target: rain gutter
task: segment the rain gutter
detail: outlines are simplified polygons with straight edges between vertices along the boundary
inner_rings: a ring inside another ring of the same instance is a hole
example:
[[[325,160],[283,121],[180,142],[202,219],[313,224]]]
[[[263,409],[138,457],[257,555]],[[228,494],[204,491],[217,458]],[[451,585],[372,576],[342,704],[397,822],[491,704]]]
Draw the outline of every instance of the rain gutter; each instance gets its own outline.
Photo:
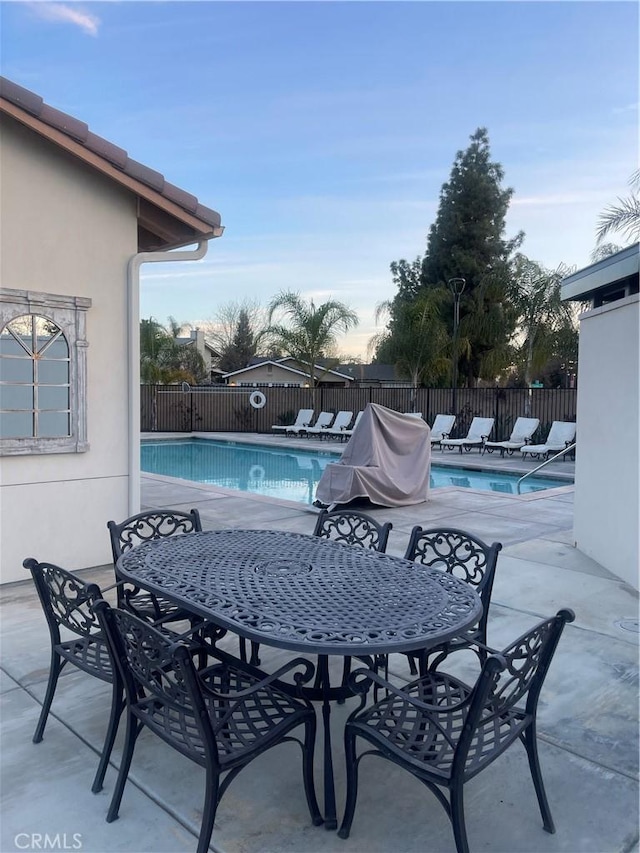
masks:
[[[127,271],[127,304],[128,326],[127,332],[128,368],[128,515],[133,515],[140,511],[140,378],[139,374],[140,356],[140,319],[139,314],[140,266],[146,263],[159,263],[193,261],[202,259],[208,251],[208,239],[199,241],[196,249],[187,251],[140,252],[130,258]]]

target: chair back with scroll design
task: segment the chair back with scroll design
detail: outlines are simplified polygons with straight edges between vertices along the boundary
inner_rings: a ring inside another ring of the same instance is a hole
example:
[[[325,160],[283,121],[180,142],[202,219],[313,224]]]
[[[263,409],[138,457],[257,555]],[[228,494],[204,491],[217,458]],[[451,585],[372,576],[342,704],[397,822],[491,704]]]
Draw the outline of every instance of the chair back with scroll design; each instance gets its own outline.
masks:
[[[471,534],[455,528],[441,528],[425,529],[416,525],[412,530],[404,558],[416,563],[448,572],[471,585],[479,595],[483,606],[483,613],[476,630],[477,638],[486,645],[488,614],[498,555],[502,547],[501,543],[495,542],[489,545]]]
[[[126,687],[127,731],[119,773],[107,817],[107,823],[117,818],[138,735],[145,726],[183,755],[205,769],[206,776],[203,814],[197,849],[198,853],[208,851],[218,805],[229,784],[248,763],[269,748],[285,741],[295,740],[302,746],[304,787],[313,823],[323,823],[314,794],[313,757],[316,723],[313,706],[284,694],[274,684],[283,672],[303,665],[306,671],[300,682],[311,679],[313,670],[309,663],[298,658],[269,676],[217,649],[212,654],[219,659],[212,665],[197,671],[187,645],[170,638],[128,611],[112,608],[104,601],[98,601],[95,608],[109,641],[112,655]],[[303,723],[305,731],[304,740],[291,736],[290,731]]]
[[[362,694],[360,707],[351,714],[345,728],[345,748],[347,759],[347,805],[339,836],[348,837],[355,809],[359,761],[356,757],[356,737],[360,736],[376,748],[367,753],[379,755],[408,770],[425,784],[437,797],[451,821],[458,853],[469,853],[464,812],[463,786],[500,756],[515,741],[520,740],[525,747],[545,831],[553,833],[555,829],[545,790],[537,751],[536,718],[540,692],[565,624],[575,620],[574,612],[565,608],[551,618],[540,622],[501,652],[491,651],[475,684],[471,686],[445,673],[429,672],[410,684],[397,687],[370,671],[358,670],[349,677],[353,691]],[[365,692],[372,681],[385,688],[385,698],[367,708]],[[441,788],[449,789],[448,802]]]
[[[110,719],[100,762],[92,787],[93,792],[101,790],[123,706],[122,687],[118,674],[113,671],[106,638],[91,607],[91,603],[102,597],[98,584],[86,582],[72,573],[51,563],[39,562],[32,557],[24,560],[23,564],[31,573],[48,626],[51,642],[51,661],[47,687],[40,715],[33,738],[33,743],[39,743],[42,739],[61,670],[69,663],[105,682],[112,684],[112,702]],[[61,636],[61,628],[66,636]]]
[[[364,513],[348,510],[336,510],[331,512],[324,510],[318,515],[313,535],[315,536],[384,553],[386,549],[389,533],[392,528],[392,522],[380,524]]]
[[[176,535],[203,531],[198,509],[191,509],[189,513],[175,510],[150,510],[141,512],[119,523],[112,520],[107,523],[110,536],[114,567],[122,554],[146,542]],[[188,618],[188,614],[168,602],[128,584],[121,584],[118,588],[118,606],[130,610],[143,618],[168,621],[167,617],[177,620]]]

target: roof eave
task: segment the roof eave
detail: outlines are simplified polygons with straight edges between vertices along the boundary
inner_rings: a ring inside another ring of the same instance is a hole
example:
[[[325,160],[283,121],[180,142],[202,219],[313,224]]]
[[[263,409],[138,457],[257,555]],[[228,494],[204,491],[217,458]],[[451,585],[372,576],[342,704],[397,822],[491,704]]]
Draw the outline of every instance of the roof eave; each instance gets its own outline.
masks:
[[[207,208],[206,213],[208,221],[184,209],[148,185],[126,173],[68,135],[4,98],[0,98],[0,112],[6,114],[65,151],[136,195],[138,199],[138,239],[140,251],[162,251],[189,245],[221,236],[223,231],[219,214]]]

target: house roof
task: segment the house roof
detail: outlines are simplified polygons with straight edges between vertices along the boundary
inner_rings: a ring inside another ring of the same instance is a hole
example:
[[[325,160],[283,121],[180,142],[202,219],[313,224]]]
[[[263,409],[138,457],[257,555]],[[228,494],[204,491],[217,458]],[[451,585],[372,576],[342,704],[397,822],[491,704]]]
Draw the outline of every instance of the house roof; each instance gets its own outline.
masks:
[[[253,364],[241,369],[227,373],[222,376],[225,378],[230,377],[245,373],[251,372],[268,364],[274,365],[286,371],[308,378],[308,375],[304,372],[281,363],[281,360],[263,359],[259,363]]]
[[[640,243],[636,243],[597,262],[577,271],[571,275],[563,279],[561,283],[561,294],[563,300],[589,300],[597,294],[605,291],[613,285],[633,277],[637,278],[640,267]]]
[[[327,367],[326,362],[324,363],[316,363],[314,366],[317,371],[322,375],[326,373],[330,373],[339,376],[340,378],[353,380],[353,376],[342,372],[338,369],[339,365],[333,368]],[[284,367],[284,362],[289,362],[298,363],[290,356],[286,356],[277,360],[277,363]]]
[[[291,357],[286,357],[278,359],[272,359],[261,357],[255,357],[250,365],[239,370],[224,374],[225,378],[252,371],[269,364],[275,365],[281,369],[308,378],[306,371],[301,370],[299,365],[295,368],[284,362],[290,362],[297,364]],[[341,378],[353,380],[353,377],[325,367],[317,364],[315,366],[318,372],[321,376],[326,373],[330,373]]]
[[[162,174],[129,157],[125,150],[91,132],[85,123],[46,104],[40,96],[0,76],[0,113],[11,117],[134,193],[138,196],[138,242],[140,251],[153,251],[169,249],[220,236],[223,231],[220,214],[201,204],[195,196],[166,181]]]
[[[374,363],[368,364],[360,364],[350,363],[338,365],[337,369],[342,373],[358,379],[361,381],[397,381],[396,371],[394,365]]]
[[[195,338],[191,337],[176,337],[176,342],[181,345],[192,345],[196,346],[197,342]],[[204,338],[204,345],[205,349],[209,351],[212,356],[219,357],[220,355],[219,351],[211,344]]]

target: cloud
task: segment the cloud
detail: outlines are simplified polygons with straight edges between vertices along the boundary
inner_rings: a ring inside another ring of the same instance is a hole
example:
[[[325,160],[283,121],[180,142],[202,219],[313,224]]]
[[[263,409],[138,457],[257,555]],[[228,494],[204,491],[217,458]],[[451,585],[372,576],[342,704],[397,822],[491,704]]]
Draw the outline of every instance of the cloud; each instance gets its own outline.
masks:
[[[544,195],[514,197],[511,202],[511,206],[518,207],[532,206],[539,207],[545,207],[563,205],[573,205],[582,204],[586,202],[598,201],[606,196],[605,191],[580,191],[561,193],[551,193]]]
[[[81,28],[87,35],[97,36],[100,19],[95,15],[83,10],[80,6],[73,8],[71,6],[54,2],[32,2],[28,4],[38,17],[44,20],[70,23]]]
[[[611,111],[614,115],[622,114],[626,114],[638,111],[638,102],[633,102],[623,106],[613,107]]]

